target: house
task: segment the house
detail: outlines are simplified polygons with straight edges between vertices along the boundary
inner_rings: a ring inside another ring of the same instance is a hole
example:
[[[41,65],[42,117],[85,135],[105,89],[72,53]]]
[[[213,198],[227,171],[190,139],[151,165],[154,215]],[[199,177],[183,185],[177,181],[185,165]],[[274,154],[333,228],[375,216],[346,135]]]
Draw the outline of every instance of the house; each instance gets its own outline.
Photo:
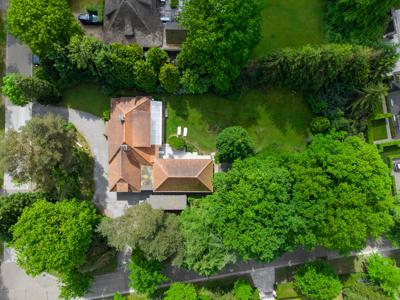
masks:
[[[125,44],[132,43],[136,43],[145,48],[154,47],[159,47],[162,45],[163,35],[163,28],[160,11],[158,6],[159,2],[156,0],[105,0],[104,19],[104,25],[105,41],[109,43],[112,42],[117,42]]]
[[[214,168],[211,156],[194,153],[176,153],[169,146],[162,143],[163,129],[163,107],[162,102],[152,100],[150,97],[135,97],[133,98],[119,98],[111,99],[111,106],[110,119],[106,124],[106,134],[108,141],[108,148],[109,172],[108,176],[109,190],[113,192],[124,193],[128,192],[139,193],[143,191],[152,191],[152,201],[157,205],[156,194],[170,194],[182,195],[188,193],[209,193],[213,191],[212,180]],[[175,199],[180,198],[176,195]]]

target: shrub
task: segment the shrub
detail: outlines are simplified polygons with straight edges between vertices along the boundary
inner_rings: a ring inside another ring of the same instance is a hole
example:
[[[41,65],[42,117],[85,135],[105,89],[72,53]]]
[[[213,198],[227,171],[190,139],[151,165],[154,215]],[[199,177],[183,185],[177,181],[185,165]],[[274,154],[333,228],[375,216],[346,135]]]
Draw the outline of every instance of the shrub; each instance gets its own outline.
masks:
[[[209,79],[210,78],[200,76],[200,74],[194,70],[188,69],[186,69],[183,73],[182,77],[181,78],[181,82],[180,82],[186,93],[193,94],[202,94],[208,91],[208,89],[211,83]]]
[[[294,283],[295,289],[303,295],[309,298],[317,300],[331,300],[338,296],[341,290],[341,284],[337,276],[332,269],[326,262],[320,261],[315,262],[306,264],[300,267],[296,272],[294,279]]]
[[[77,271],[73,271],[66,274],[62,274],[59,279],[61,284],[60,289],[60,297],[63,299],[71,300],[82,296],[89,291],[89,289],[93,281],[93,276],[89,273],[81,273]]]
[[[400,268],[397,267],[394,260],[380,256],[379,254],[372,254],[367,258],[366,265],[366,269],[368,278],[382,289],[384,293],[391,297],[395,297],[399,296],[400,288]]]
[[[258,291],[252,288],[250,284],[244,280],[243,279],[239,279],[239,280],[235,282],[233,292],[234,295],[237,300],[254,300],[259,299]]]
[[[171,64],[166,64],[161,67],[159,76],[159,80],[161,85],[164,89],[166,91],[169,93],[173,93],[179,88],[180,80],[180,75],[179,71],[177,67]]]
[[[160,71],[161,66],[168,62],[169,58],[169,57],[166,51],[160,48],[150,48],[145,54],[146,61],[150,63],[153,67],[156,72]]]
[[[101,2],[101,4],[88,4],[86,7],[86,11],[89,13],[97,15],[98,17],[99,22],[101,23],[103,22],[104,12],[104,6]]]
[[[134,65],[133,70],[135,77],[135,81],[138,88],[145,91],[152,91],[155,89],[157,82],[157,76],[152,64],[147,61],[138,60],[140,61],[136,61]]]
[[[145,294],[151,296],[156,290],[157,286],[167,279],[165,276],[160,273],[162,268],[162,264],[154,260],[146,260],[141,252],[135,249],[132,254],[129,266],[130,276],[129,274],[130,285],[136,292]]]
[[[197,300],[197,292],[195,288],[192,284],[187,284],[176,282],[178,283],[173,283],[170,287],[164,294],[164,300]]]
[[[171,8],[175,9],[176,8],[177,8],[179,4],[179,0],[171,0],[171,5],[170,3]]]
[[[176,136],[170,136],[168,139],[168,143],[173,149],[178,150],[184,150],[186,145],[186,142],[184,138]]]
[[[374,285],[357,281],[356,282],[347,287],[346,286],[343,290],[343,294],[344,300],[378,300],[376,299],[383,300],[388,300],[393,299],[383,294],[380,288]]]
[[[310,124],[311,131],[314,133],[320,133],[325,132],[329,129],[330,125],[330,122],[328,118],[324,117],[317,117],[313,118]]]
[[[254,144],[250,137],[245,129],[239,126],[235,126],[226,128],[218,134],[216,141],[217,157],[220,162],[232,162],[238,159],[243,159],[253,154],[254,152]]]
[[[108,121],[110,118],[110,110],[109,109],[102,112],[102,117],[103,121]]]

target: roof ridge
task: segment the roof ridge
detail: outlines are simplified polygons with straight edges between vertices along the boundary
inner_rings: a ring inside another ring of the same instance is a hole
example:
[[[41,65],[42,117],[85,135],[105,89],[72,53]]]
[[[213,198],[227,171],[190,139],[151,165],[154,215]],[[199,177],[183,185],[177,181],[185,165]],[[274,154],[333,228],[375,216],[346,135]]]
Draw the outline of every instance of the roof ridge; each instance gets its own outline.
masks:
[[[213,163],[214,162],[210,159],[209,163],[205,165],[205,167],[197,174],[196,178],[208,189],[209,189],[208,185],[204,182],[200,175],[202,174],[209,165]]]
[[[159,168],[162,170],[165,176],[164,180],[160,182],[160,184],[159,185],[155,187],[153,185],[153,190],[156,190],[164,184],[168,178],[168,174],[167,173],[162,165],[163,164],[158,163]],[[160,159],[158,159],[154,162],[157,163],[157,161]],[[153,173],[154,175],[154,172]]]

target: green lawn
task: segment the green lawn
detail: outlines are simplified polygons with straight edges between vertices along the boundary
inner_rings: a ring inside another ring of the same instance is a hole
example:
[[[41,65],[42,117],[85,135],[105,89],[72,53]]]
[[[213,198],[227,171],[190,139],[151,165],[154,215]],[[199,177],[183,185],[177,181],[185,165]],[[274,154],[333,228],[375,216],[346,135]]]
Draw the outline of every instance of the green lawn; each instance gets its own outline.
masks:
[[[61,106],[68,107],[91,113],[97,116],[101,117],[104,110],[109,110],[110,106],[110,96],[105,95],[101,90],[101,89],[98,85],[86,83],[84,83],[70,88],[65,91],[64,92],[61,102],[58,104]]]
[[[264,0],[265,4],[262,14],[262,22],[261,26],[262,34],[262,38],[260,42],[253,51],[253,58],[258,58],[275,49],[285,47],[295,47],[307,44],[316,44],[323,43],[324,37],[324,24],[325,0]]]
[[[83,12],[88,4],[100,4],[104,1],[102,0],[69,0],[69,4],[71,8],[72,12]]]
[[[387,136],[386,123],[385,119],[381,119],[377,120],[374,120],[371,122],[373,135],[375,141],[378,140],[387,139]]]
[[[172,96],[167,98],[168,108],[168,117],[166,123],[166,129],[167,137],[176,133],[178,126],[188,127],[188,141],[204,152],[210,152],[215,150],[215,140],[218,132],[227,126],[240,125],[247,129],[255,142],[257,151],[273,151],[278,148],[283,151],[299,150],[305,148],[307,135],[308,137],[307,127],[312,117],[310,110],[300,94],[276,88],[254,89],[234,97],[223,97],[212,94],[184,96]]]

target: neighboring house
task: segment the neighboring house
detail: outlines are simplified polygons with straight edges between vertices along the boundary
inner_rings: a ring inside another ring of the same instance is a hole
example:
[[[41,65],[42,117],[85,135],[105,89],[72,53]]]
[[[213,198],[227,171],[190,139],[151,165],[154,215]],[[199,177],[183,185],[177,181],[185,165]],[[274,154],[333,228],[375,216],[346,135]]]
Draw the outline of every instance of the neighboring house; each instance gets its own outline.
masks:
[[[157,203],[157,194],[164,193],[170,194],[175,193],[181,202],[185,201],[180,207],[186,207],[186,198],[186,193],[209,193],[213,191],[212,182],[213,170],[213,162],[210,156],[171,150],[170,146],[162,144],[163,128],[163,109],[162,102],[155,101],[148,97],[137,97],[133,98],[119,98],[111,100],[111,108],[110,119],[106,124],[106,135],[108,139],[109,155],[109,171],[108,182],[110,191],[121,193],[131,192],[135,193],[152,191],[151,202],[153,206],[161,206]],[[173,202],[172,196],[164,198],[160,197],[161,201],[168,201],[163,199],[169,199]],[[167,208],[171,209],[170,203]]]
[[[187,31],[182,28],[179,23],[175,22],[170,22],[165,24],[164,25],[164,33],[163,46],[162,48],[168,51],[177,51],[181,50],[182,45],[186,39],[187,35]]]
[[[159,1],[155,0],[105,0],[104,21],[105,42],[117,42],[125,44],[132,43],[136,43],[145,48],[154,47],[159,47],[162,45],[163,37],[163,25],[160,19]]]

